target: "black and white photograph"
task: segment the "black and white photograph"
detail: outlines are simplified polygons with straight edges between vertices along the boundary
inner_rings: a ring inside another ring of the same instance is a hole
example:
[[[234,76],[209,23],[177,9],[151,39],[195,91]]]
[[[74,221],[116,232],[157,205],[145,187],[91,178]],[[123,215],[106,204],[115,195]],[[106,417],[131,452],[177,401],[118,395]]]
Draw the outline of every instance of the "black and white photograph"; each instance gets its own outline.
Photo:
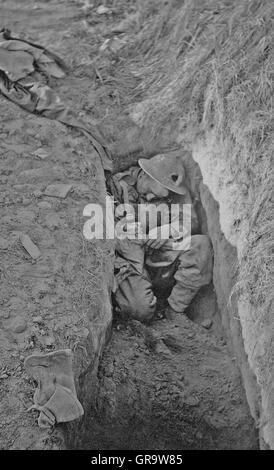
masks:
[[[19,456],[43,464],[43,456],[59,456],[83,468],[131,468],[154,465],[190,468],[201,451],[274,451],[274,4],[273,0],[0,0],[0,455]]]

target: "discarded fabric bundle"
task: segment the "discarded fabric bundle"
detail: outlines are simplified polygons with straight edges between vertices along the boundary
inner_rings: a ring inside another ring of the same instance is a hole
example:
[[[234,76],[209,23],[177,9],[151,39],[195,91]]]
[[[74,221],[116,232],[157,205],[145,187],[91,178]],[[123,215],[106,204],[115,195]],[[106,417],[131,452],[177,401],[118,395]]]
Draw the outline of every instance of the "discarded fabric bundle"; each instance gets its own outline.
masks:
[[[82,406],[77,397],[74,382],[72,366],[72,351],[69,349],[55,351],[47,354],[35,354],[26,358],[25,363],[25,367],[28,374],[38,382],[38,387],[35,392],[33,399],[35,404],[28,409],[37,409],[40,413],[38,420],[38,425],[42,428],[49,428],[56,423],[72,421],[82,416],[84,413]]]
[[[16,37],[11,35],[10,30],[4,29],[0,31],[0,93],[5,97],[27,111],[50,119],[54,119],[59,121],[66,125],[79,129],[89,139],[99,155],[104,169],[112,171],[112,162],[105,144],[104,140],[97,127],[87,124],[76,116],[73,111],[66,106],[52,88],[48,86],[48,81],[51,77],[58,78],[64,78],[67,72],[67,68],[62,60],[54,54],[41,46]]]
[[[61,78],[65,76],[67,69],[63,61],[57,56],[46,49],[40,46],[12,36],[9,30],[5,29],[0,32],[0,69],[5,72],[9,79],[15,82],[26,77],[37,70],[45,74],[49,77]]]

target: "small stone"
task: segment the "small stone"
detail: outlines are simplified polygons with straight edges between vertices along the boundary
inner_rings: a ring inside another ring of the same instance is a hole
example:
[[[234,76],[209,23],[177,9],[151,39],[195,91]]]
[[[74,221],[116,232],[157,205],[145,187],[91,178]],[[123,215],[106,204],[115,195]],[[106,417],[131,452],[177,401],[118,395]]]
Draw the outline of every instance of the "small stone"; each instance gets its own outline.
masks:
[[[155,345],[155,351],[157,354],[161,354],[167,357],[171,356],[172,354],[171,352],[162,340],[161,339],[157,341]]]
[[[41,209],[51,209],[52,207],[50,203],[46,201],[42,201],[38,203],[37,206]]]
[[[18,316],[17,317],[16,316],[12,322],[11,329],[16,333],[21,333],[25,331],[27,327],[27,325],[26,321],[22,318]]]
[[[140,13],[138,12],[134,12],[136,13],[128,14],[126,18],[122,19],[119,23],[114,25],[111,30],[113,34],[119,33],[117,34],[125,33],[128,29],[132,30],[137,23],[138,25],[140,18]]]
[[[0,375],[0,379],[5,379],[9,377],[8,374],[4,373]]]
[[[47,187],[44,194],[51,197],[55,197],[64,199],[72,189],[72,185],[70,184],[52,184]]]
[[[88,338],[89,334],[89,332],[88,328],[83,328],[82,331],[82,335],[86,338]]]
[[[0,237],[0,249],[5,250],[9,247],[9,241],[7,239]]]
[[[111,13],[110,12],[111,10],[103,5],[101,5],[97,8],[96,13],[100,15],[105,14]]]
[[[62,173],[60,169],[60,168],[48,165],[48,167],[44,167],[34,168],[26,170],[23,170],[17,177],[18,182],[21,183],[34,183],[40,181],[41,183],[45,181],[46,180],[51,180],[49,181],[57,180],[62,178]]]
[[[22,204],[25,206],[29,205],[31,203],[31,199],[27,198],[23,198],[22,200]]]
[[[18,309],[22,309],[24,302],[24,301],[19,297],[14,296],[10,298],[8,304],[7,304],[10,308],[14,310]]]
[[[10,312],[8,311],[6,311],[2,313],[1,316],[3,319],[9,319],[10,317]]]
[[[51,214],[46,217],[46,221],[45,221],[47,228],[49,228],[51,230],[57,229],[61,224],[61,220],[59,216],[55,214]]]
[[[54,338],[51,336],[46,337],[44,338],[44,342],[45,346],[49,347],[53,346],[53,345],[55,342]]]
[[[19,237],[22,244],[22,245],[28,253],[33,259],[38,259],[41,255],[41,253],[39,249],[33,242],[27,234],[22,233]]]
[[[33,322],[34,323],[41,324],[43,323],[43,319],[42,316],[35,316],[35,318],[34,316],[32,320]]]
[[[213,323],[212,319],[208,319],[204,320],[202,323],[201,321],[201,326],[206,329],[210,329]]]
[[[29,128],[25,130],[25,133],[30,136],[35,137],[37,134],[36,130],[32,128]]]
[[[91,3],[89,3],[89,0],[85,0],[85,4],[82,6],[81,7],[81,8],[84,12],[86,14],[95,6]],[[68,37],[70,37],[69,35]]]
[[[42,148],[38,148],[33,154],[39,158],[43,160],[47,158],[48,158],[49,154],[41,147]]]
[[[42,191],[38,190],[37,190],[33,191],[33,193],[34,197],[39,198],[43,195]]]
[[[190,406],[198,406],[200,402],[200,399],[199,401],[198,397],[193,396],[189,396],[183,399],[184,403]]]

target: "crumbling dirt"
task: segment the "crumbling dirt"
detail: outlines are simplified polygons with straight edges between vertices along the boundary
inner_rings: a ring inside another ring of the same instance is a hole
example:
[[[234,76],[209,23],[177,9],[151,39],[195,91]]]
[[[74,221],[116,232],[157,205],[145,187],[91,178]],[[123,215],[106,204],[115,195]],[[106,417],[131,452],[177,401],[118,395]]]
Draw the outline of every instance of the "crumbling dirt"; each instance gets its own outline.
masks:
[[[29,115],[1,97],[1,165],[0,169],[1,193],[1,317],[0,340],[1,359],[0,388],[1,403],[0,408],[0,447],[5,449],[48,448],[61,448],[63,438],[57,431],[49,438],[49,432],[38,432],[36,411],[26,412],[31,405],[35,385],[27,378],[23,366],[24,358],[35,352],[47,352],[61,348],[71,348],[75,354],[75,375],[90,361],[94,361],[94,356],[101,348],[92,343],[93,337],[89,330],[89,320],[96,324],[96,318],[100,317],[101,278],[111,253],[111,247],[86,243],[82,235],[83,219],[83,208],[91,201],[101,200],[104,196],[100,184],[101,163],[86,138],[56,122]],[[71,2],[2,2],[1,7],[1,21],[15,32],[22,33],[36,41],[58,49],[69,62],[79,57],[79,49],[67,34],[72,20],[76,26],[79,9]],[[88,80],[66,78],[60,85],[58,93],[77,110],[82,110],[80,96],[89,90]],[[35,260],[26,252],[20,240],[20,233],[26,233],[41,251],[41,257]],[[48,185],[69,185],[66,197],[51,197],[45,195]]]
[[[9,103],[3,102],[1,113],[2,119],[1,131],[5,138],[1,159],[2,204],[1,213],[1,328],[0,332],[1,350],[1,408],[2,412],[1,425],[4,430],[1,437],[3,447],[25,447],[32,442],[21,442],[23,426],[28,426],[35,432],[35,414],[27,414],[26,410],[31,404],[33,385],[29,383],[22,368],[24,357],[36,351],[49,351],[67,346],[75,350],[85,343],[89,334],[87,318],[91,316],[90,303],[96,310],[100,278],[96,278],[96,272],[101,265],[100,247],[86,246],[81,233],[83,208],[91,199],[98,198],[98,189],[95,163],[87,161],[90,149],[84,138],[72,137],[70,132],[63,126],[25,115]],[[19,237],[21,233],[26,233],[41,251],[41,257],[34,261],[23,247]],[[64,183],[69,184],[71,188],[66,198],[50,197],[44,195],[45,188],[50,184],[60,185]],[[42,161],[34,155],[35,150],[43,146],[48,156]],[[26,143],[28,150],[21,149],[21,142]],[[20,427],[18,428],[18,416],[20,416]]]
[[[107,449],[255,449],[257,445],[256,435],[248,409],[238,370],[235,366],[235,358],[231,358],[225,340],[184,318],[179,318],[173,322],[162,320],[147,328],[137,322],[116,325],[112,340],[105,350],[98,374],[98,393],[96,401],[87,418],[89,432],[76,443],[80,448]],[[160,350],[154,335],[165,338]]]
[[[195,300],[189,314],[198,323],[211,318],[214,325],[208,330],[183,318],[171,322],[159,319],[149,328],[137,322],[125,322],[115,319],[111,340],[106,347],[97,373],[98,358],[102,350],[110,321],[109,290],[112,273],[113,248],[111,243],[88,243],[82,238],[83,208],[90,202],[103,201],[105,194],[101,179],[101,166],[97,155],[84,137],[60,124],[27,114],[1,97],[0,149],[1,217],[1,301],[0,346],[1,354],[0,391],[0,447],[4,449],[63,448],[66,442],[68,447],[89,448],[185,448],[257,448],[257,437],[247,404],[238,369],[224,338],[212,286]],[[123,58],[114,32],[110,37],[116,40],[115,52],[99,50],[110,31],[128,15],[139,14],[133,2],[108,2],[114,13],[97,17],[93,10],[81,8],[80,2],[54,0],[42,2],[8,0],[1,3],[1,24],[57,52],[72,67],[69,77],[53,84],[63,98],[77,111],[87,115],[90,120],[101,125],[118,162],[120,152],[123,157],[120,163],[121,169],[136,159],[136,144],[138,135],[126,112],[127,97],[138,81],[134,74],[128,76],[124,96],[112,76],[108,76],[118,63],[121,71]],[[24,357],[35,352],[46,352],[69,347],[75,352],[75,372],[78,395],[85,409],[85,417],[79,424],[56,428],[53,433],[37,430],[37,412],[25,412],[31,406],[35,384],[28,379],[23,368]],[[19,237],[22,232],[28,234],[41,252],[41,257],[34,261],[23,248]],[[43,194],[50,184],[68,184],[72,187],[65,198],[50,197]],[[169,143],[163,139],[159,142],[141,141],[139,151],[155,152]],[[162,342],[156,341],[159,336],[164,338]]]

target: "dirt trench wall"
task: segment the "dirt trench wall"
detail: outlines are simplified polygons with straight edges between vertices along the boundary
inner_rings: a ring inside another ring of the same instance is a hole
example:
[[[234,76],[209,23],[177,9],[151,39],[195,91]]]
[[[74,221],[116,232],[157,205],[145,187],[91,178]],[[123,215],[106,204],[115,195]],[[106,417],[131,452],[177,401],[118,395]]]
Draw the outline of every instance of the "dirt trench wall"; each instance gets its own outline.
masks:
[[[160,358],[147,343],[148,330],[134,324],[124,325],[121,330],[113,329],[111,342],[105,347],[104,338],[111,315],[110,292],[112,273],[112,261],[108,260],[102,290],[101,304],[95,317],[90,318],[90,341],[87,345],[88,364],[78,356],[78,367],[80,371],[78,393],[86,412],[83,421],[65,427],[67,448],[106,448],[133,448],[138,444],[142,449],[148,440],[153,448],[242,448],[256,448],[256,433],[254,424],[259,426],[262,414],[261,391],[249,361],[243,338],[243,331],[238,309],[238,298],[230,295],[237,277],[238,256],[235,240],[229,235],[230,225],[222,210],[215,187],[205,184],[209,180],[206,173],[212,153],[210,146],[196,145],[192,156],[200,166],[202,174],[197,175],[198,168],[189,153],[185,154],[188,176],[195,192],[198,184],[205,216],[203,230],[211,236],[215,254],[214,282],[219,308],[227,342],[225,349],[216,337],[208,338],[206,332],[183,326],[179,336],[185,340],[183,352],[171,351],[169,358]],[[170,407],[170,397],[176,404],[176,418]],[[100,190],[101,197],[105,191],[103,177],[101,173]],[[217,382],[211,389],[213,364]],[[235,371],[240,368],[245,394],[241,392],[240,375]],[[193,394],[198,398],[195,403],[191,401],[191,411],[187,407]],[[172,380],[167,380],[165,375],[170,373],[171,363],[173,369]],[[160,324],[154,329],[165,328],[165,323]],[[261,432],[262,448],[266,443]],[[181,380],[183,376],[187,377],[187,384]],[[172,425],[166,429],[166,424],[169,420]],[[227,383],[228,377],[232,378],[229,387]],[[161,430],[160,434],[154,435],[156,429]],[[190,342],[186,349],[186,337]],[[248,416],[249,408],[253,419]],[[229,204],[228,195],[224,200]],[[197,433],[197,426],[202,432]],[[203,176],[205,181],[199,183]],[[155,372],[159,366],[159,374]],[[103,356],[99,363],[101,352]]]
[[[244,250],[246,225],[241,207],[240,192],[234,182],[230,170],[218,153],[214,140],[211,136],[205,141],[196,143],[193,148],[193,158],[198,163],[202,173],[203,181],[200,186],[201,200],[207,216],[208,230],[213,244],[215,256],[214,277],[214,283],[223,324],[229,344],[241,371],[244,386],[251,413],[259,430],[261,448],[274,448],[273,415],[271,404],[271,392],[267,386],[269,370],[263,370],[258,367],[258,355],[265,353],[271,331],[267,333],[261,329],[256,328],[256,323],[252,320],[256,317],[252,314],[254,308],[243,295],[233,294],[233,289],[239,273],[239,261]]]
[[[231,293],[236,280],[238,259],[237,261],[237,251],[235,247],[229,243],[222,232],[219,220],[219,208],[218,204],[214,199],[206,185],[201,183],[200,187],[202,203],[207,215],[208,231],[213,244],[215,261],[214,262],[214,284],[217,297],[220,315],[228,343],[232,353],[240,368],[242,374],[243,382],[252,416],[257,424],[260,416],[258,397],[259,391],[255,376],[249,366],[246,352],[244,346],[242,334],[242,329],[239,317],[238,310],[237,299]]]
[[[243,372],[247,363],[242,342],[242,338],[237,321],[227,321],[230,314],[226,304],[232,285],[232,268],[235,264],[236,250],[225,240],[220,229],[218,205],[204,186],[201,190],[202,199],[209,218],[209,228],[213,241],[217,260],[215,274],[220,306],[223,311],[223,322],[229,340],[233,329],[233,339],[237,343],[233,347],[212,331],[208,331],[192,322],[185,322],[184,317],[172,322],[163,320],[148,327],[129,320],[121,324],[114,321],[111,340],[105,347],[97,370],[98,362],[91,361],[90,366],[85,368],[79,378],[79,397],[84,406],[86,413],[82,422],[66,427],[67,448],[92,449],[129,449],[140,448],[171,449],[175,448],[190,449],[257,449],[257,433],[249,409],[241,383],[241,378],[237,365],[241,358]],[[154,335],[174,337],[175,343],[163,351],[158,351],[153,340]],[[191,160],[190,153],[185,153],[186,163],[191,184],[197,185],[199,178],[195,179],[195,163]],[[252,391],[254,389],[253,376],[246,368],[246,382]],[[239,358],[230,358],[233,349],[240,349]],[[105,283],[105,295],[103,303],[109,304],[108,290]],[[102,311],[98,318],[104,320],[105,315]],[[226,273],[221,267],[226,264]],[[205,219],[204,231],[207,231]],[[91,332],[94,326],[90,322]]]

